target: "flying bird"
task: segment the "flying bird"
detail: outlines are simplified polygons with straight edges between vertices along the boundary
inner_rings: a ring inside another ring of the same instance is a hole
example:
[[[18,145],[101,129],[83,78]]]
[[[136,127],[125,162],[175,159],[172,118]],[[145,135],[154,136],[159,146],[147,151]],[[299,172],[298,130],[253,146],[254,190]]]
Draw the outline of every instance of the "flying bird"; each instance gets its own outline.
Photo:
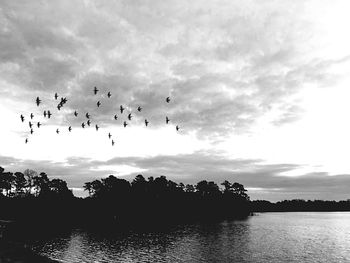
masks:
[[[85,128],[85,123],[84,122],[81,124],[82,128]]]
[[[30,131],[30,132],[32,135],[34,131],[33,130],[32,128]]]
[[[39,122],[37,122],[37,126],[39,129],[42,124]]]
[[[78,112],[76,111],[74,111],[74,116],[77,117],[78,116]]]
[[[48,113],[48,118],[50,118],[52,114],[51,113],[49,110],[48,112],[47,115]]]
[[[167,103],[171,102],[170,101],[170,97],[167,97],[166,100]]]
[[[145,121],[145,126],[147,127],[149,122],[146,118]]]
[[[109,99],[111,96],[111,92],[107,92],[109,93],[107,95]]]
[[[166,124],[168,124],[170,120],[166,115]]]
[[[23,115],[21,113],[20,117],[22,122],[24,122],[25,119]]]
[[[54,96],[55,98],[56,101],[58,98],[58,94],[56,92]]]
[[[60,103],[61,107],[66,103],[67,103],[67,98],[61,98],[61,99]]]
[[[112,136],[112,135],[109,133],[108,136],[110,140]]]
[[[101,103],[99,100],[97,103],[97,107],[100,107]]]
[[[99,90],[98,90],[96,86],[94,88],[94,94],[96,95]]]
[[[45,110],[43,114],[46,119],[47,113]]]
[[[122,114],[125,109],[125,107],[124,109],[122,105],[120,105],[120,109],[121,113]]]
[[[112,141],[112,145],[113,147],[115,143],[113,139]]]
[[[59,129],[56,129],[56,133],[59,134]]]
[[[117,120],[118,118],[118,116],[116,115],[114,115],[114,119]]]
[[[91,122],[89,119],[87,122],[88,127],[89,125],[90,127]]]
[[[97,124],[95,125],[96,131],[98,131],[99,127]]]
[[[89,113],[85,113],[87,114],[85,115],[88,120],[90,117]]]
[[[28,142],[28,138],[26,138],[25,141],[26,145]]]
[[[70,133],[72,131],[72,127],[70,125],[68,129],[69,131]]]
[[[62,106],[61,104],[58,104],[57,107],[58,110],[60,110]]]
[[[32,119],[34,118],[34,114],[32,112],[30,115],[31,120]]]
[[[29,121],[29,127],[32,128],[33,124]]]
[[[141,112],[142,108],[143,107],[138,106],[137,110],[140,112]]]
[[[179,128],[180,129],[178,125],[176,127],[177,132],[178,130],[179,132]]]
[[[131,113],[128,114],[128,119],[131,120],[131,119],[133,116],[132,117]]]
[[[39,106],[39,105],[41,102],[40,98],[38,97],[37,96],[36,101],[37,106]]]
[[[123,125],[125,128],[128,124],[127,125],[126,121],[124,121]]]

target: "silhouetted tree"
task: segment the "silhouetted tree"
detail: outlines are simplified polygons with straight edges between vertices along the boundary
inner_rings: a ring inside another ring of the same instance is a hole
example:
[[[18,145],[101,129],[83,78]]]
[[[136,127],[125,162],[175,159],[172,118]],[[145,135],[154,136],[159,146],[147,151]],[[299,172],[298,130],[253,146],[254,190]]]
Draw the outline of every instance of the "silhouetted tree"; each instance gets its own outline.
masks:
[[[137,175],[131,183],[132,190],[136,195],[141,196],[146,195],[147,193],[148,183],[145,179],[140,173],[139,175]]]
[[[5,195],[8,196],[9,196],[13,184],[14,178],[13,174],[10,172],[4,172],[4,168],[0,167],[0,187],[2,194],[5,192]]]
[[[34,185],[34,177],[37,176],[37,172],[33,170],[29,169],[26,169],[24,172],[24,176],[26,180],[26,187],[27,193],[25,194],[29,195],[33,193],[32,192]]]
[[[66,182],[60,179],[52,179],[50,182],[50,188],[51,192],[53,192],[57,197],[68,198],[66,197],[71,197],[73,196],[72,191],[68,189],[67,184]]]
[[[33,177],[33,184],[36,196],[46,196],[49,194],[50,190],[50,181],[46,173],[43,172],[38,175]]]
[[[198,182],[196,186],[196,190],[198,194],[202,197],[217,197],[221,193],[217,184],[216,184],[212,181],[208,182],[205,180],[201,180],[203,181]]]
[[[25,188],[27,184],[26,180],[23,173],[21,172],[15,172],[14,177],[15,195],[18,196],[23,196],[25,193]]]
[[[110,198],[116,198],[127,197],[130,190],[130,185],[128,181],[124,179],[120,179],[112,175],[110,175],[110,176],[104,179],[102,179],[102,183],[104,187],[105,191],[105,194]]]
[[[83,187],[84,191],[88,191],[89,197],[91,197],[93,195],[94,191],[92,182],[86,182]]]
[[[235,195],[243,198],[248,201],[249,201],[249,197],[246,192],[247,192],[247,191],[242,184],[240,184],[236,182],[231,185],[232,190]]]

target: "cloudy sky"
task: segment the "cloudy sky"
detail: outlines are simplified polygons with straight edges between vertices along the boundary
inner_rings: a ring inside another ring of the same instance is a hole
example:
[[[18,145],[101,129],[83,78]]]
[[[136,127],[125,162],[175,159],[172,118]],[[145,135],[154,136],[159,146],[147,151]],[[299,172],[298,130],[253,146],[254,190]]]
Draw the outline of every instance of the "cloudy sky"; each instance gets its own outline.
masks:
[[[252,199],[265,199],[273,201],[295,198],[316,199],[349,199],[350,173],[349,151],[350,147],[350,40],[348,27],[350,23],[350,3],[346,0],[307,0],[303,1],[259,0],[221,0],[199,1],[176,0],[94,1],[90,0],[24,1],[5,0],[0,4],[0,166],[13,172],[29,168],[65,180],[78,196],[85,195],[81,188],[85,182],[113,174],[129,180],[141,172],[145,177],[165,175],[176,182],[195,183],[204,179],[220,183],[225,180],[244,184]],[[97,123],[102,128],[97,132],[93,127],[82,129],[85,112],[90,112],[93,126]],[[34,134],[30,136],[28,123],[30,112],[35,114],[33,122],[40,121],[44,125],[39,129],[34,126]],[[134,117],[126,128],[121,125],[127,116],[118,110],[122,103]],[[55,92],[69,100],[59,112],[56,108]],[[43,117],[43,110],[50,110],[53,114],[51,120]],[[110,131],[116,144],[112,147],[107,135]],[[43,101],[38,108],[34,101],[38,95]],[[94,85],[101,91],[95,96],[92,92]],[[144,125],[145,117],[150,121],[149,128]],[[23,124],[20,119],[21,113],[27,118]],[[170,123],[165,125],[165,116],[170,117]],[[136,109],[139,105],[144,109],[140,114]],[[74,109],[80,113],[76,119],[73,114]],[[113,96],[108,99],[106,95],[109,90]],[[170,103],[164,102],[167,96],[171,97]],[[101,100],[101,107],[97,108],[96,101]],[[67,132],[70,124],[73,128],[72,133]],[[118,115],[118,121],[113,120],[114,114]]]

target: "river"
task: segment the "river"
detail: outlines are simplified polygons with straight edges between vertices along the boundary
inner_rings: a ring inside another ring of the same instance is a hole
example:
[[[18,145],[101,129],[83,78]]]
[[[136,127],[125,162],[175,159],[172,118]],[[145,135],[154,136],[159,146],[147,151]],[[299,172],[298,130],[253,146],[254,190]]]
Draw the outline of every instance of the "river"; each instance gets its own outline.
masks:
[[[350,212],[294,212],[292,213],[260,213],[245,220],[235,221],[225,221],[217,223],[206,223],[175,226],[167,230],[146,232],[131,232],[120,234],[116,233],[112,234],[94,233],[81,230],[74,230],[64,235],[47,240],[33,242],[32,247],[37,253],[62,262],[173,262],[293,262],[350,262]]]

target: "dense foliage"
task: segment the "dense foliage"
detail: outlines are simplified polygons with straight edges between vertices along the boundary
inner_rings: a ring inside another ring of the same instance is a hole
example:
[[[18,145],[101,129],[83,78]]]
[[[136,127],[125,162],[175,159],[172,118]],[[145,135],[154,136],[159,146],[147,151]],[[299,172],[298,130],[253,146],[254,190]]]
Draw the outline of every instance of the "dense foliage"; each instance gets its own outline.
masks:
[[[0,167],[0,204],[2,208],[0,212],[0,219],[13,219],[17,221],[45,224],[50,225],[54,223],[60,225],[110,225],[110,223],[117,225],[134,225],[167,224],[181,222],[188,222],[200,220],[211,220],[229,218],[245,217],[250,214],[249,205],[249,198],[243,185],[226,181],[222,183],[222,187],[211,181],[202,180],[195,185],[186,185],[168,180],[165,176],[145,178],[138,174],[132,182],[111,175],[106,178],[85,183],[84,188],[90,195],[86,198],[76,198],[68,188],[66,182],[60,179],[49,179],[45,173],[38,173],[32,170],[25,170],[23,174],[19,172],[13,173],[7,172]]]
[[[218,219],[233,217],[240,217],[249,215],[249,197],[246,193],[244,186],[238,183],[223,182],[223,189],[213,182],[209,182],[204,180],[199,182],[195,185],[190,185],[178,184],[161,176],[156,178],[150,177],[146,180],[142,175],[137,175],[134,180],[130,183],[126,180],[117,178],[112,175],[103,179],[85,183],[84,189],[88,191],[90,196],[87,200],[95,207],[99,210],[99,214],[106,213],[108,218],[115,218],[121,222],[145,223],[156,222],[185,221],[195,220]]]

